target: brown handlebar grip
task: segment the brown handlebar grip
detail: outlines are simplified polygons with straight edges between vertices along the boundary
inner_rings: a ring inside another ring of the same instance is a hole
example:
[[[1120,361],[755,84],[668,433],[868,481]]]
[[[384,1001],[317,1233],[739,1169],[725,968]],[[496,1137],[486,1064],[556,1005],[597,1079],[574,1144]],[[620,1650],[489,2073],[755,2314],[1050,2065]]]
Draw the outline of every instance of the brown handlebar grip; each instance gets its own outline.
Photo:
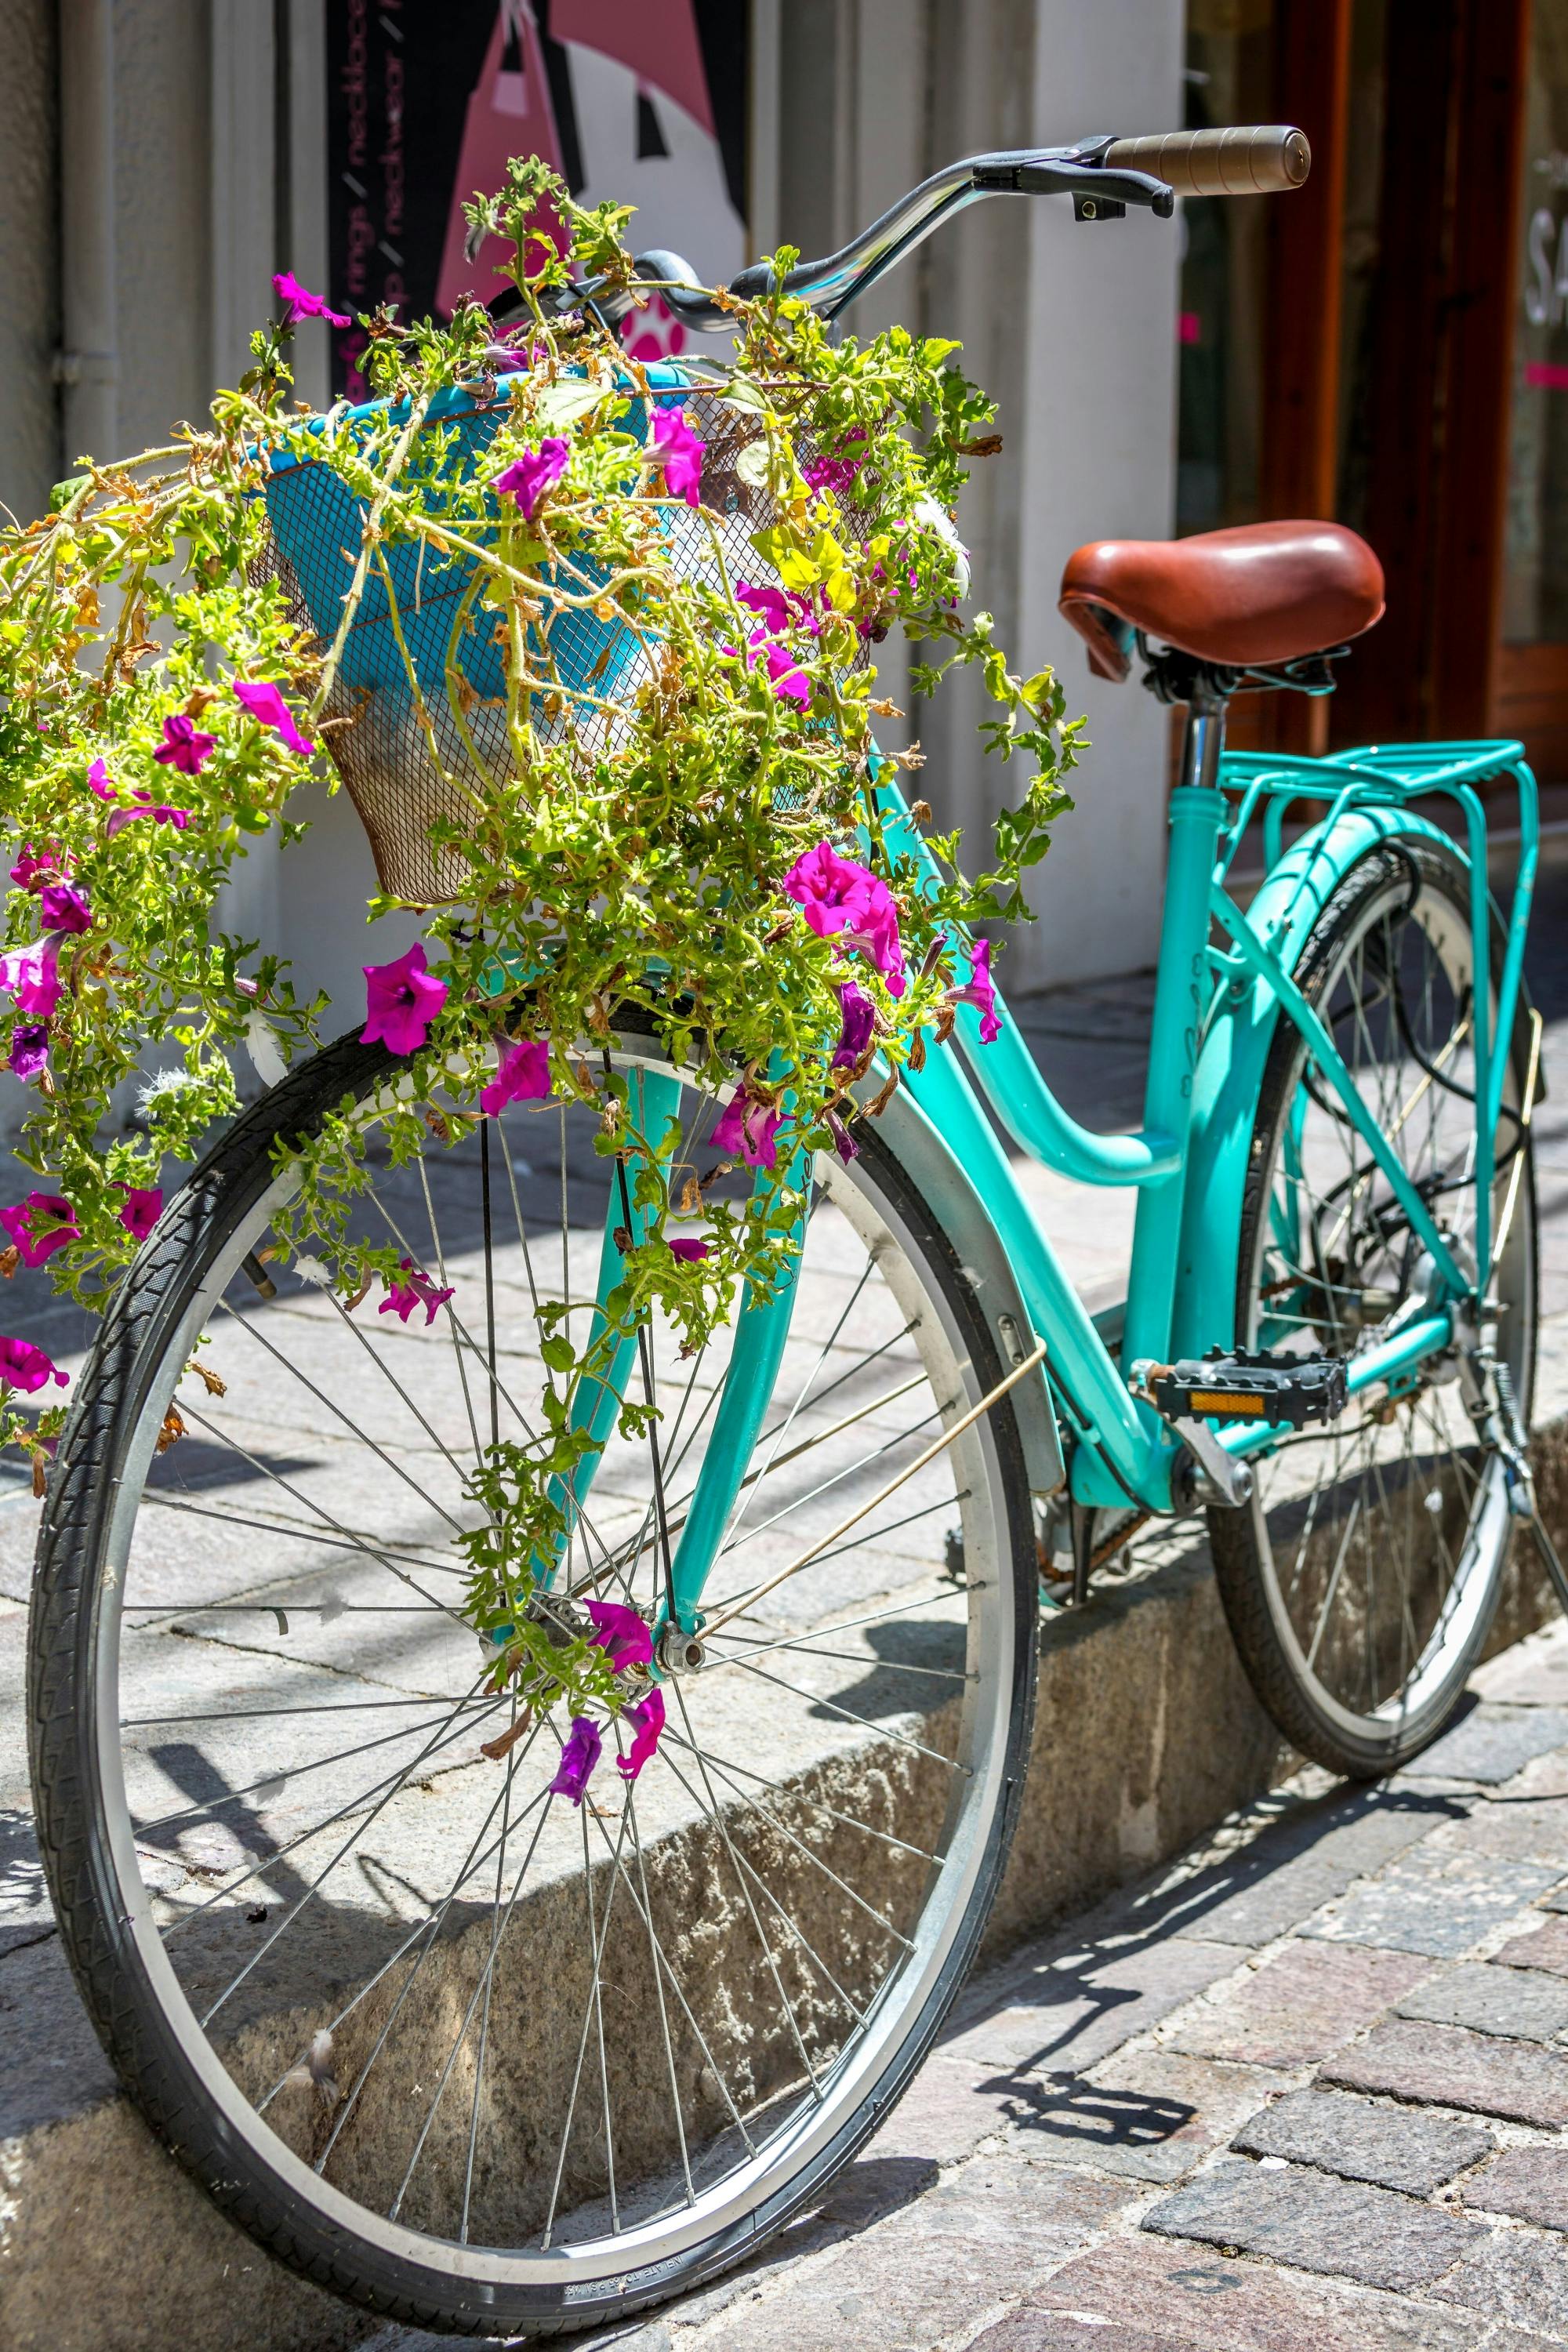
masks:
[[[1102,159],[1108,168],[1138,170],[1166,183],[1178,194],[1190,196],[1256,194],[1288,191],[1300,186],[1309,175],[1311,159],[1309,140],[1300,129],[1288,126],[1239,126],[1114,141]]]

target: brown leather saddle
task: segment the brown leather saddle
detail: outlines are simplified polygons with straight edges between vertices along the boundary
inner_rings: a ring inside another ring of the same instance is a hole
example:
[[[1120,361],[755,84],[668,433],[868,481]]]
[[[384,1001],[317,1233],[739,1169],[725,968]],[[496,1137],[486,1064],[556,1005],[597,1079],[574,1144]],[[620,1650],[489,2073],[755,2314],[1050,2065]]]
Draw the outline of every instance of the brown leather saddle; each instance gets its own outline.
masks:
[[[1207,664],[1237,674],[1273,671],[1341,646],[1372,627],[1384,610],[1384,581],[1378,557],[1355,532],[1334,523],[1292,520],[1222,530],[1169,541],[1105,540],[1079,548],[1065,566],[1059,609],[1087,642],[1090,669],[1102,677],[1119,682],[1127,678],[1139,634]]]

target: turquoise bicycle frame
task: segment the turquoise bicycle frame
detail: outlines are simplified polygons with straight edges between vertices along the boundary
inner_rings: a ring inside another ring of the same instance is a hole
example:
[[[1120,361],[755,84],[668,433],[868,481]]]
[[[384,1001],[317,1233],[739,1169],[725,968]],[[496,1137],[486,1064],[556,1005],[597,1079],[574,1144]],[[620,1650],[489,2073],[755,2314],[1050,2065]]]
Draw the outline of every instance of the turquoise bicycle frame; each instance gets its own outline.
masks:
[[[1281,1016],[1300,1028],[1437,1271],[1432,1312],[1352,1360],[1346,1383],[1352,1395],[1387,1382],[1454,1343],[1456,1318],[1477,1308],[1476,1287],[1364,1105],[1324,1024],[1292,977],[1315,920],[1352,866],[1383,840],[1417,837],[1455,845],[1414,803],[1443,795],[1458,805],[1468,862],[1474,969],[1490,971],[1498,916],[1489,889],[1483,780],[1510,779],[1518,798],[1521,851],[1495,996],[1478,989],[1473,1017],[1479,1118],[1476,1159],[1476,1265],[1489,1265],[1494,1137],[1521,998],[1521,962],[1538,856],[1537,786],[1518,741],[1358,750],[1324,760],[1224,752],[1222,714],[1193,713],[1182,782],[1169,799],[1170,842],[1143,1124],[1135,1134],[1097,1135],[1063,1110],[998,994],[1001,1035],[982,1045],[976,1010],[960,1008],[957,1053],[931,1052],[921,1071],[903,1073],[900,1118],[923,1123],[968,1181],[972,1232],[982,1219],[1000,1257],[1005,1291],[1048,1349],[1038,1380],[1066,1444],[1068,1493],[1079,1506],[1170,1510],[1181,1439],[1128,1386],[1133,1363],[1236,1345],[1237,1249],[1249,1139],[1267,1053]],[[700,1631],[702,1590],[776,1378],[794,1302],[787,1286],[774,1300],[742,1306],[717,1441],[709,1447],[675,1554],[670,1613],[684,1632]],[[1119,1315],[1090,1317],[1020,1189],[996,1123],[1024,1153],[1079,1182],[1139,1191],[1127,1298]],[[1245,910],[1226,887],[1237,849],[1261,810],[1267,873]],[[879,813],[889,846],[935,870],[897,789],[881,783]],[[1265,1453],[1282,1433],[1244,1424],[1215,1432],[1233,1457]],[[1329,805],[1286,849],[1282,826],[1291,803]]]

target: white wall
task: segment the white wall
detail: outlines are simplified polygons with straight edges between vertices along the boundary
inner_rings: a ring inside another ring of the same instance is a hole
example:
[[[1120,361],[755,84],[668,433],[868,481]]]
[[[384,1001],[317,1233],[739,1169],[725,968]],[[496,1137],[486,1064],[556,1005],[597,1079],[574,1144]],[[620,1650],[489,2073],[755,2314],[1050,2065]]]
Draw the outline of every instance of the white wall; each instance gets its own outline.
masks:
[[[1026,527],[1020,572],[1019,655],[1032,667],[1043,656],[1056,666],[1073,713],[1087,712],[1091,748],[1075,782],[1076,811],[1062,822],[1042,871],[1038,924],[1017,936],[1013,984],[1119,972],[1153,961],[1164,856],[1164,808],[1170,714],[1134,681],[1116,687],[1090,677],[1083,645],[1056,610],[1064,560],[1084,541],[1115,536],[1165,537],[1173,530],[1178,222],[1131,211],[1121,223],[1076,224],[1063,204],[1031,205],[1027,356],[1028,424],[1019,487]],[[1034,135],[1050,144],[1108,130],[1126,135],[1179,128],[1182,118],[1182,0],[1047,0],[1041,10],[1034,76]]]
[[[974,559],[974,600],[994,612],[997,640],[1026,674],[1049,660],[1065,684],[1070,714],[1087,713],[1093,747],[1073,782],[1077,803],[1030,887],[1039,920],[1016,929],[1003,969],[1010,990],[1125,971],[1153,960],[1163,862],[1168,715],[1135,684],[1115,688],[1089,679],[1083,646],[1056,612],[1060,570],[1072,549],[1091,537],[1169,535],[1173,520],[1178,224],[1131,213],[1122,223],[1075,224],[1065,200],[999,198],[965,212],[848,315],[862,334],[899,317],[926,332],[961,337],[965,368],[998,402],[1003,456],[976,463],[959,520]],[[847,237],[924,174],[968,152],[1176,128],[1182,121],[1182,0],[789,0],[782,98],[778,235],[813,253]],[[972,679],[955,679],[910,716],[929,757],[920,785],[942,822],[964,825],[972,866],[985,862],[995,810],[1020,790],[1023,773],[984,756],[974,730],[984,707]],[[887,648],[891,690],[901,702],[900,649]]]

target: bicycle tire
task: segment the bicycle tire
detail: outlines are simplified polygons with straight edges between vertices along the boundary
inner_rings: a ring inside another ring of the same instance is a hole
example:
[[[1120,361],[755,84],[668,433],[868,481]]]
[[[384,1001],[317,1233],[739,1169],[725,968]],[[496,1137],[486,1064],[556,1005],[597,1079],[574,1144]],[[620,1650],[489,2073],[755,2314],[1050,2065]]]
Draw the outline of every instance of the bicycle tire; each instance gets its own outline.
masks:
[[[1256,1492],[1246,1508],[1208,1512],[1212,1553],[1229,1625],[1254,1689],[1279,1731],[1302,1754],[1345,1777],[1372,1779],[1395,1769],[1441,1734],[1487,1639],[1511,1532],[1500,1461],[1478,1457],[1454,1391],[1421,1387],[1356,1427],[1363,1465],[1343,1475],[1342,1438],[1308,1430],[1297,1443],[1311,1462],[1336,1448],[1334,1476],[1306,1494],[1259,1462]],[[1295,975],[1308,1000],[1342,1026],[1352,1001],[1383,1104],[1394,1102],[1384,1065],[1414,1066],[1415,1108],[1397,1114],[1396,1139],[1427,1121],[1435,1201],[1463,1198],[1438,1164],[1462,1127],[1463,992],[1469,966],[1468,872],[1457,853],[1414,836],[1371,851],[1351,867],[1314,923]],[[1330,1353],[1351,1354],[1357,1340],[1348,1265],[1387,1265],[1392,1240],[1378,1241],[1371,1181],[1341,1177],[1318,1133],[1331,1108],[1328,1090],[1309,1081],[1305,1041],[1282,1015],[1265,1066],[1253,1128],[1240,1234],[1236,1314],[1239,1343],[1282,1336],[1279,1295],[1299,1297],[1315,1340]],[[1523,1097],[1525,1050],[1519,1033],[1510,1043],[1493,1207],[1500,1212],[1516,1155],[1521,1161],[1512,1219],[1494,1285],[1504,1302],[1503,1347],[1527,1426],[1536,1355],[1537,1234],[1531,1136],[1510,1113]],[[1301,1231],[1320,1232],[1309,1154],[1353,1202],[1337,1263],[1298,1246]],[[1404,1002],[1421,970],[1435,1029],[1452,1013],[1448,1062],[1427,1037],[1414,1066],[1407,1043],[1428,1013]],[[1382,1002],[1400,1035],[1400,1055],[1385,1052],[1371,1033]],[[1388,1433],[1407,1414],[1405,1465]],[[1301,1130],[1289,1148],[1298,1165],[1282,1177],[1292,1118]],[[1501,952],[1494,932],[1491,982],[1494,1005]],[[1464,1494],[1467,1457],[1476,1474],[1473,1493]],[[1270,1255],[1284,1275],[1266,1285]],[[1417,1419],[1428,1415],[1417,1457]],[[1281,1559],[1294,1538],[1290,1570]]]
[[[141,1475],[134,1456],[163,1406],[172,1349],[181,1357],[213,1268],[234,1262],[269,1200],[277,1143],[308,1135],[347,1101],[367,1101],[397,1068],[384,1051],[346,1037],[293,1073],[236,1124],[168,1208],[112,1303],[79,1386],[45,1504],[29,1637],[30,1738],[40,1841],[65,1948],[90,2018],[121,2082],[165,2147],[257,2242],[310,2281],[390,2319],[458,2334],[557,2333],[605,2325],[689,2290],[742,2259],[815,2200],[889,2112],[930,2046],[979,1943],[1018,1812],[1034,1706],[1035,1559],[1023,1454],[1006,1398],[988,1413],[964,1459],[984,1464],[1001,1590],[989,1621],[1005,1654],[1005,1687],[994,1695],[997,1748],[987,1759],[987,1810],[963,1866],[962,1904],[875,2070],[808,2157],[710,2235],[571,2289],[523,2277],[506,2248],[394,2248],[366,2229],[258,2121],[211,2053],[198,2046],[150,1954],[150,1909],[125,1880],[126,1816],[116,1815],[105,1750],[117,1738],[114,1675],[123,1580],[110,1573],[115,1497]],[[853,1172],[857,1196],[908,1255],[963,1367],[964,1396],[972,1402],[1002,1378],[987,1320],[912,1171],[900,1165],[872,1130]]]

